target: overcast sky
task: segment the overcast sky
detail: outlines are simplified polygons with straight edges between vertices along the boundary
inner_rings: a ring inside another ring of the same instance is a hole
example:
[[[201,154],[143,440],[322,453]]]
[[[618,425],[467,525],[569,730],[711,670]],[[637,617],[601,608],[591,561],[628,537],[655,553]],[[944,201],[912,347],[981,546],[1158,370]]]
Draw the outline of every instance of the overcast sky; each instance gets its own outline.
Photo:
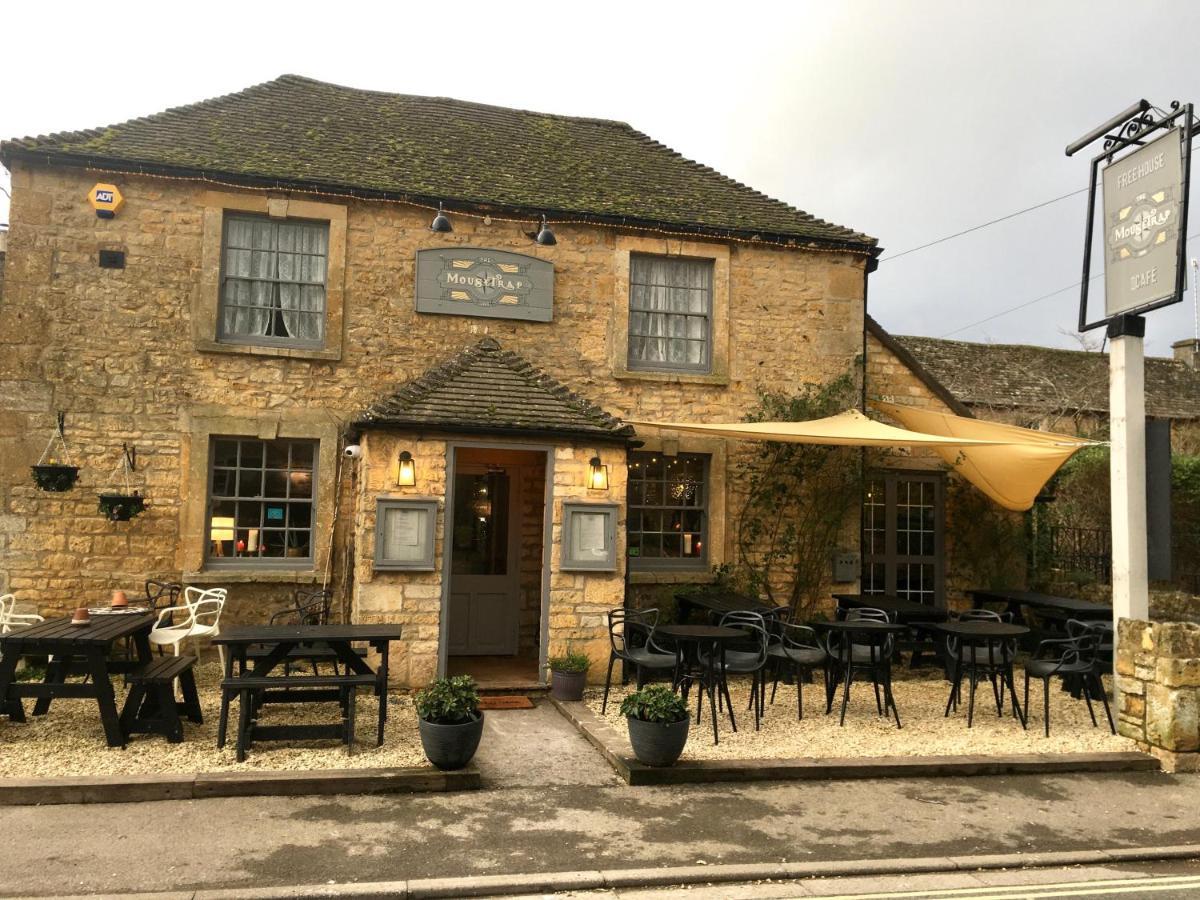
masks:
[[[1082,188],[1087,182],[1087,153],[1067,159],[1063,146],[1141,97],[1164,107],[1172,98],[1200,103],[1200,2],[1117,2],[954,2],[634,3],[289,3],[109,3],[104,5],[11,3],[0,18],[5,83],[0,104],[0,138],[100,126],[235,90],[290,72],[363,88],[458,98],[560,113],[622,119],[688,156],[818,216],[871,233],[893,254]],[[892,332],[1076,346],[1077,287],[979,325],[980,320],[1079,282],[1085,195],[1081,195],[882,265],[870,281],[870,311]],[[1148,316],[1147,353],[1169,355],[1171,342],[1194,334],[1191,292],[1186,303]],[[0,193],[0,222],[7,221],[7,201]],[[1200,213],[1188,230],[1200,233]],[[1200,237],[1188,254],[1200,257]]]

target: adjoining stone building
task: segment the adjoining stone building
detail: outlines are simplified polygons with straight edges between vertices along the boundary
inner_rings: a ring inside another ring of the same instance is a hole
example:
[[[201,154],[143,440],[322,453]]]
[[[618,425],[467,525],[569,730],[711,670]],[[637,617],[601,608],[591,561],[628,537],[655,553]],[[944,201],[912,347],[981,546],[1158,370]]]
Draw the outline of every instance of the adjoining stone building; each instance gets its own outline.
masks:
[[[608,651],[603,611],[621,604],[629,585],[704,581],[729,555],[737,444],[681,436],[631,434],[623,419],[741,419],[760,389],[785,391],[862,365],[865,272],[877,251],[874,239],[795,209],[686,159],[625,124],[360,90],[285,75],[241,92],[105,128],[4,142],[0,159],[12,173],[11,220],[0,313],[0,587],[52,614],[164,575],[230,588],[228,620],[260,621],[297,586],[329,584],[343,616],[403,623],[391,670],[405,684],[515,658],[525,681],[537,678],[547,654],[579,648],[601,661]],[[28,475],[61,409],[81,474],[69,493],[39,492]],[[96,507],[126,444],[136,449],[135,483],[148,508],[130,522],[109,522]],[[102,219],[88,203],[97,184],[115,186],[124,203]]]

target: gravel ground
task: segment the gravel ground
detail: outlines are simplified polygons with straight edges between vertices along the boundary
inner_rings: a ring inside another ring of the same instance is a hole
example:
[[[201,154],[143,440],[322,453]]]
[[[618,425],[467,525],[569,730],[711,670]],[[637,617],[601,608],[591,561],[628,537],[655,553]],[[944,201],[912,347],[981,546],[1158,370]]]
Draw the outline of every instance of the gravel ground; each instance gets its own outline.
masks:
[[[46,716],[31,716],[33,701],[25,700],[27,724],[12,723],[0,717],[0,777],[35,777],[212,772],[226,770],[296,770],[427,766],[420,742],[413,703],[408,695],[391,694],[384,746],[375,747],[377,703],[365,689],[358,692],[355,753],[350,757],[338,741],[260,742],[252,746],[244,763],[235,761],[234,738],[238,710],[236,699],[231,706],[229,738],[225,750],[216,749],[216,735],[220,701],[220,667],[214,659],[196,667],[196,678],[204,721],[200,726],[183,719],[184,742],[172,745],[159,735],[134,735],[124,750],[106,747],[95,700],[55,700]],[[335,703],[294,705],[268,704],[260,717],[261,724],[338,723],[341,715]],[[125,693],[120,677],[114,679],[119,710]]]
[[[968,693],[965,686],[959,712],[943,717],[950,686],[936,670],[895,672],[893,691],[903,727],[897,730],[893,719],[878,717],[870,682],[854,682],[844,727],[839,727],[840,691],[832,714],[824,716],[822,687],[819,671],[804,689],[805,718],[797,722],[795,686],[780,683],[774,706],[768,703],[760,731],[754,732],[752,712],[748,711],[749,679],[739,679],[729,684],[739,731],[732,732],[726,712],[720,719],[720,744],[712,744],[711,716],[706,700],[701,727],[692,727],[683,757],[695,759],[761,759],[908,756],[975,754],[1053,753],[1136,750],[1133,741],[1110,734],[1101,704],[1094,703],[1100,727],[1093,728],[1085,702],[1059,690],[1058,679],[1051,683],[1051,737],[1044,737],[1040,680],[1031,680],[1029,730],[1025,732],[1010,713],[1006,695],[1005,718],[998,718],[990,684],[979,684],[972,728],[966,727]],[[621,731],[627,727],[619,712],[621,698],[632,689],[613,686],[605,718]],[[585,693],[585,703],[599,715],[603,691],[591,689]],[[1023,691],[1023,673],[1018,666],[1015,683]],[[694,719],[696,694],[692,692],[689,706]]]

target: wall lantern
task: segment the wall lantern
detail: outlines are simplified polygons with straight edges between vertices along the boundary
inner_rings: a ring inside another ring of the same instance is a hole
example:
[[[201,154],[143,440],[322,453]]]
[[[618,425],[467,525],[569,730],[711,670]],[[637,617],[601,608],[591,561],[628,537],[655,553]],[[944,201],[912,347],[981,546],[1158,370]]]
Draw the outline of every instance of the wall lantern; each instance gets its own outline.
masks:
[[[589,469],[587,486],[591,490],[608,490],[609,485],[608,474],[608,466],[603,464],[599,456],[593,456],[589,462]]]
[[[541,225],[534,239],[537,244],[545,246],[554,246],[557,242],[556,237],[547,222],[545,215],[541,216]]]
[[[430,230],[436,233],[451,233],[453,229],[451,222],[445,214],[441,203],[439,203],[437,214],[431,223]]]
[[[410,487],[415,486],[415,463],[410,452],[406,450],[399,453],[397,475],[397,486]]]

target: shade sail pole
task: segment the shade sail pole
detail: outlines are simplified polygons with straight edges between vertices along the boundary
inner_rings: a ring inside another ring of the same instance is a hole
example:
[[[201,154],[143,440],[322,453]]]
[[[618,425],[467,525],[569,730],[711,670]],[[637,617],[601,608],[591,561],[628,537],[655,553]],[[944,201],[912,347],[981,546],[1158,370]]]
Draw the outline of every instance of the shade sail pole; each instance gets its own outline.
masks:
[[[1114,636],[1121,617],[1146,620],[1148,616],[1148,588],[1144,369],[1144,318],[1123,315],[1109,324],[1110,352],[1110,390],[1112,571]]]

